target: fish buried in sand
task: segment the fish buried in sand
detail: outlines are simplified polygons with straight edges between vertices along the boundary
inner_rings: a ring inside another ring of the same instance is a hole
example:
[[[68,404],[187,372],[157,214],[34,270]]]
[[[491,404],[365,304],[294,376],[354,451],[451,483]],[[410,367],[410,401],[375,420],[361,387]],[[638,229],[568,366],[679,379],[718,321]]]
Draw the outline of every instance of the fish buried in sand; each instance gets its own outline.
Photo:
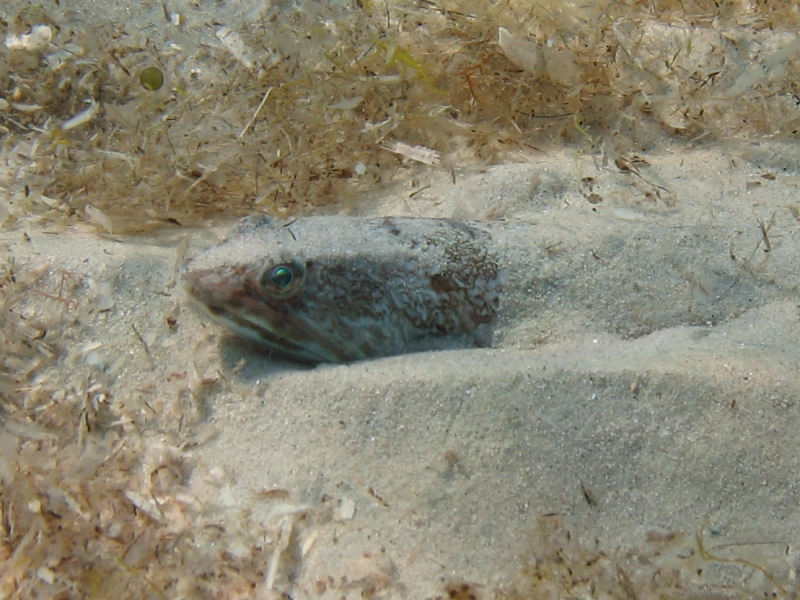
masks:
[[[248,217],[239,222],[221,243],[190,259],[183,268],[183,281],[188,294],[220,324],[284,357],[308,363],[345,362],[424,350],[481,346],[528,348],[552,341],[569,340],[601,332],[625,338],[642,336],[661,329],[689,325],[712,326],[774,298],[792,297],[792,278],[764,277],[731,255],[727,231],[678,225],[668,221],[636,222],[602,221],[595,213],[533,224],[518,221],[485,223],[425,218],[320,216],[281,222],[265,216]]]
[[[482,333],[495,318],[505,274],[490,251],[490,233],[482,225],[443,219],[381,218],[367,219],[339,216],[309,217],[281,223],[266,216],[251,216],[240,221],[221,243],[188,261],[182,272],[185,290],[222,325],[285,357],[309,363],[346,362],[422,349],[432,337],[459,336],[479,341]]]

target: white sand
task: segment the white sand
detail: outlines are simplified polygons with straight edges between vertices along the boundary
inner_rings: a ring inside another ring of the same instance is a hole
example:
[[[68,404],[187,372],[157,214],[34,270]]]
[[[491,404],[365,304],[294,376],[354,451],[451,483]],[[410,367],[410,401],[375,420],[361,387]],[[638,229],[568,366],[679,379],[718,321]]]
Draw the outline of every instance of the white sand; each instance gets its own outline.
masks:
[[[739,38],[700,18],[685,29],[620,20],[621,88],[636,98],[626,112],[590,134],[609,146],[593,156],[550,150],[477,173],[437,168],[413,186],[365,198],[355,213],[527,222],[538,234],[513,255],[517,271],[494,347],[423,353],[313,369],[276,361],[226,334],[189,308],[175,278],[182,256],[214,240],[225,227],[194,231],[173,227],[147,239],[99,235],[91,229],[0,231],[3,275],[33,284],[0,315],[28,326],[33,362],[17,364],[20,373],[50,352],[58,358],[25,386],[26,407],[15,412],[6,398],[12,378],[1,372],[0,483],[37,481],[41,496],[0,505],[0,590],[14,589],[16,576],[51,590],[104,590],[101,583],[67,581],[82,569],[99,580],[110,572],[138,584],[162,557],[149,557],[145,531],[171,549],[188,540],[258,585],[225,590],[230,579],[208,582],[215,565],[176,561],[174,596],[196,579],[235,597],[346,598],[429,598],[444,594],[443,582],[463,580],[503,588],[520,579],[520,564],[541,560],[545,570],[573,569],[586,598],[596,578],[579,553],[564,550],[566,531],[589,556],[597,545],[613,556],[612,579],[648,577],[656,563],[665,566],[647,589],[671,590],[670,569],[679,572],[685,587],[669,597],[703,597],[703,583],[723,583],[713,597],[748,597],[740,589],[771,590],[759,568],[785,584],[790,597],[800,557],[800,402],[800,158],[795,144],[701,145],[715,136],[671,150],[663,128],[693,126],[719,137],[728,124],[748,130],[737,111],[726,121],[725,105],[766,107],[752,118],[754,130],[773,133],[796,111],[796,95],[767,93],[772,82],[790,79],[796,55],[795,33],[745,25]],[[100,45],[124,23],[147,40],[118,43],[133,52],[159,51],[198,69],[198,76],[224,79],[206,48],[222,44],[241,63],[234,37],[223,43],[221,25],[267,23],[270,11],[292,10],[293,2],[128,2],[111,0],[50,6],[54,25],[97,33],[81,38]],[[49,200],[21,183],[39,165],[11,149],[0,166],[0,220]],[[98,545],[8,548],[8,541],[33,540],[10,526],[23,516],[69,540],[60,523],[78,521]],[[27,414],[43,415],[60,403],[83,409],[62,439],[77,438],[62,453],[68,468],[35,448],[58,438]],[[260,52],[317,55],[323,46],[272,34],[265,25]],[[714,101],[683,107],[677,83],[718,76]],[[350,2],[300,2],[324,31],[329,15],[351,10]],[[627,174],[602,157],[631,153],[657,147]],[[189,130],[214,150],[214,121]],[[80,171],[88,166],[65,145],[58,159]],[[693,536],[700,531],[714,554],[730,562],[703,558]],[[97,481],[103,463],[118,471],[109,487]],[[733,102],[744,89],[760,87],[767,96]],[[12,24],[22,3],[12,0],[0,13]],[[219,111],[214,115],[238,134],[242,126]],[[708,105],[708,121],[687,114]],[[687,534],[678,545],[667,542],[672,531]],[[371,176],[385,176],[371,153]],[[50,205],[64,210],[71,198],[57,198]],[[141,461],[136,453],[139,434],[146,440]],[[14,472],[15,459],[37,468]],[[653,78],[650,99],[639,78]],[[649,101],[655,117],[638,119]],[[57,485],[67,481],[72,504]],[[331,37],[348,40],[332,23]],[[101,97],[110,118],[115,104]],[[217,166],[203,165],[203,178]]]
[[[425,598],[441,592],[441,580],[456,577],[479,582],[516,570],[517,557],[530,551],[541,515],[562,514],[573,536],[608,547],[643,547],[648,531],[706,532],[713,543],[783,542],[756,548],[762,564],[774,559],[794,568],[799,534],[800,399],[800,224],[786,205],[797,206],[798,171],[784,169],[795,147],[751,146],[736,152],[701,150],[648,157],[641,178],[569,153],[550,154],[530,163],[504,166],[442,182],[410,198],[410,188],[371,204],[369,213],[519,219],[542,224],[550,235],[563,220],[565,236],[579,229],[598,244],[633,229],[657,236],[665,225],[713,233],[735,256],[730,265],[763,283],[769,294],[714,326],[684,327],[676,322],[637,339],[620,339],[600,326],[615,307],[599,301],[593,316],[569,294],[531,322],[514,322],[500,347],[407,355],[347,365],[307,368],[274,361],[230,337],[185,307],[181,289],[173,285],[179,243],[191,232],[176,230],[148,240],[117,240],[81,232],[8,234],[2,236],[21,272],[47,267],[49,274],[38,290],[56,294],[64,271],[69,273],[68,292],[80,306],[73,312],[47,297],[32,294],[27,309],[31,315],[61,310],[70,324],[54,343],[65,353],[47,377],[72,387],[87,379],[98,381],[129,411],[154,411],[208,439],[190,450],[198,465],[190,485],[205,501],[220,503],[222,519],[248,511],[253,523],[279,524],[283,515],[305,505],[307,518],[295,521],[290,561],[282,561],[275,586],[293,597],[357,597],[372,581],[389,597]],[[615,274],[634,273],[646,262],[653,278],[675,277],[676,264],[622,251],[615,262]],[[579,280],[605,297],[604,280],[586,275],[582,261],[558,261],[558,281]],[[687,268],[677,302],[692,303],[698,274]],[[591,176],[602,203],[589,204],[581,179]],[[659,199],[646,199],[647,179],[670,190]],[[726,576],[750,581],[758,572],[741,567]],[[770,252],[766,254],[758,219],[769,228]],[[256,494],[273,488],[287,491],[288,498]],[[570,252],[592,252],[570,237]],[[169,315],[178,319],[174,331],[166,325]],[[195,245],[214,237],[205,231]]]

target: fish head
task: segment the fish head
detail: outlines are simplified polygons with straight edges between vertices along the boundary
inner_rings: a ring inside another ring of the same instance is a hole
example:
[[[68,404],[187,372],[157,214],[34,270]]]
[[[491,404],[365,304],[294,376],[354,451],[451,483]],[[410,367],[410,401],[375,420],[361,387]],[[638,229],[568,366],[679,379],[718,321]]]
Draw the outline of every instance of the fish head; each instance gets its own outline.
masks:
[[[486,253],[483,234],[462,223],[447,220],[390,218],[364,219],[340,216],[308,217],[286,222],[275,221],[265,216],[252,216],[239,221],[222,242],[190,259],[182,269],[182,280],[187,293],[218,323],[282,356],[305,363],[346,362],[409,351],[413,342],[431,336],[468,334],[494,317],[499,289],[497,266]]]
[[[324,243],[308,243],[308,231],[303,231],[303,241],[299,243],[289,224],[280,223],[262,215],[245,218],[236,224],[221,242],[187,261],[181,271],[183,286],[189,296],[217,322],[235,333],[287,358],[307,363],[342,362],[358,358],[338,337],[345,334],[341,328],[334,330],[325,314],[332,314],[334,307],[325,307],[325,297],[314,296],[313,290],[319,287],[319,281],[313,281],[317,269],[313,260],[330,263],[330,248],[326,249]]]

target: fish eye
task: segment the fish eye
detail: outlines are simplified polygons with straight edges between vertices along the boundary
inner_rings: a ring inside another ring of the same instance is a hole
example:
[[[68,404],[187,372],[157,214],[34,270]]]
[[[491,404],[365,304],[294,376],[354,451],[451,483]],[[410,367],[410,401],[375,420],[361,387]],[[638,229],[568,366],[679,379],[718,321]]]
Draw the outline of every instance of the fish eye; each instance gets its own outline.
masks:
[[[283,266],[280,266],[273,269],[270,274],[270,281],[277,289],[283,289],[290,285],[293,278],[292,272],[287,268]]]
[[[275,297],[284,298],[289,297],[297,291],[302,283],[305,275],[305,269],[300,263],[286,263],[266,268],[259,277],[258,281],[262,289],[270,295]]]

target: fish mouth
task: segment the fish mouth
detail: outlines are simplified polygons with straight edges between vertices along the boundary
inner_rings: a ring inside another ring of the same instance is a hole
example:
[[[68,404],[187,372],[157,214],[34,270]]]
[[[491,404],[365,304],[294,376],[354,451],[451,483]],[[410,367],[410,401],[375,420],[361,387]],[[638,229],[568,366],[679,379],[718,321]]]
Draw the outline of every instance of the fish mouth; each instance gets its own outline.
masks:
[[[317,332],[311,332],[311,325],[300,319],[270,311],[262,310],[259,314],[233,311],[217,306],[207,306],[206,310],[214,320],[243,337],[283,357],[308,364],[348,362],[362,357],[353,356],[343,347]],[[282,331],[277,332],[275,325],[279,323]],[[269,318],[265,318],[264,312],[269,313]],[[290,336],[286,332],[294,334]]]
[[[182,279],[184,289],[195,305],[222,326],[268,350],[289,359],[308,364],[349,362],[365,358],[366,353],[348,344],[344,338],[337,338],[318,324],[311,321],[302,314],[302,310],[294,309],[283,302],[277,302],[274,306],[262,297],[248,290],[239,277],[221,277],[219,272],[184,272]]]

